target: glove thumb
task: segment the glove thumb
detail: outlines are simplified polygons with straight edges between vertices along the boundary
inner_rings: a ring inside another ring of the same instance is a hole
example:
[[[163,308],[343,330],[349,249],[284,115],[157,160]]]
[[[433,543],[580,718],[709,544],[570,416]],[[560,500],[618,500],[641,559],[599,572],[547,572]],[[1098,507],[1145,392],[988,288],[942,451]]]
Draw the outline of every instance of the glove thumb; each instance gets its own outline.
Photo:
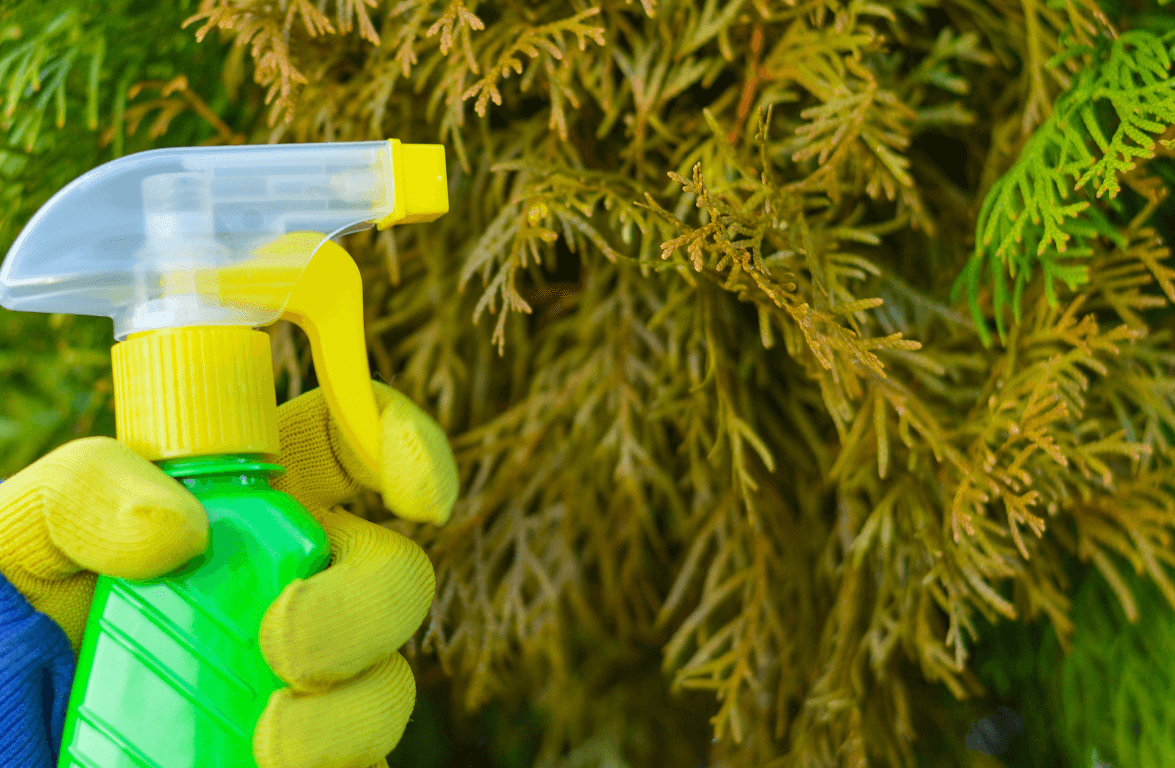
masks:
[[[40,580],[61,580],[84,570],[126,579],[149,579],[170,572],[205,550],[208,542],[208,521],[202,506],[183,485],[121,443],[109,437],[97,436],[79,439],[58,447],[0,485],[0,565]]]

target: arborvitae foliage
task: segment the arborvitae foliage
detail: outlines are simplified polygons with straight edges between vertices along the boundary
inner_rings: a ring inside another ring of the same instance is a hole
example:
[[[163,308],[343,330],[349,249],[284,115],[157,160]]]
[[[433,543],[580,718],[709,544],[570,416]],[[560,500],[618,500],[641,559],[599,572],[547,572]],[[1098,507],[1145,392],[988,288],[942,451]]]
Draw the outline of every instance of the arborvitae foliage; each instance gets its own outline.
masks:
[[[1052,306],[1058,304],[1054,283],[1059,280],[1072,288],[1088,280],[1088,266],[1065,260],[1089,258],[1094,252],[1087,239],[1103,236],[1121,248],[1127,244],[1100,208],[1091,206],[1090,197],[1114,199],[1120,190],[1119,176],[1149,198],[1158,193],[1153,180],[1135,173],[1139,161],[1155,157],[1155,140],[1147,133],[1162,134],[1175,124],[1175,79],[1169,76],[1175,44],[1175,31],[1160,38],[1146,31],[1130,31],[1113,40],[1099,39],[1095,48],[1077,47],[1058,57],[1084,56],[1086,64],[1069,90],[1058,99],[1052,114],[1026,144],[1014,166],[989,189],[980,211],[974,257],[956,285],[956,292],[965,279],[973,317],[985,345],[991,340],[977,302],[980,272],[987,261],[994,285],[994,315],[1001,342],[1006,340],[1005,308],[1010,301],[1003,272],[1016,279],[1011,301],[1016,321],[1020,320],[1020,302],[1025,286],[1031,282],[1033,262],[1040,261],[1046,294]],[[1159,263],[1149,264],[1169,298],[1175,300],[1175,291]],[[1108,139],[1102,126],[1107,121],[1107,104],[1116,125]],[[1088,192],[1075,202],[1067,202],[1073,192]],[[1161,147],[1171,149],[1175,142],[1162,139]],[[1067,246],[1071,237],[1077,247]]]
[[[1161,225],[1163,144],[1147,144],[1171,125],[1170,38],[1120,29],[1092,0],[876,0],[561,2],[209,0],[189,10],[178,0],[125,5],[77,1],[5,6],[0,46],[7,121],[4,189],[17,227],[57,188],[99,161],[146,146],[397,138],[449,147],[450,214],[433,223],[347,237],[364,277],[373,370],[427,408],[450,434],[461,470],[461,499],[444,529],[395,522],[371,495],[352,509],[421,541],[435,562],[439,586],[431,615],[409,646],[424,693],[442,676],[462,709],[531,707],[542,727],[536,766],[691,766],[703,761],[726,766],[914,766],[938,743],[935,765],[976,765],[964,745],[971,705],[941,705],[988,693],[968,664],[978,622],[1047,620],[1063,653],[1078,646],[1065,554],[1103,574],[1129,618],[1139,610],[1115,557],[1153,581],[1167,612],[1175,603],[1171,579],[1173,387],[1169,304],[1175,299]],[[71,416],[61,372],[105,362],[110,323],[21,317],[5,314],[4,414],[10,472],[76,430],[113,433],[105,394]],[[282,400],[313,385],[306,341],[282,324],[273,331]],[[972,319],[950,293],[957,276],[987,262],[995,288],[975,286]],[[1084,275],[1052,253],[1074,236]],[[1004,265],[1015,265],[1014,314],[1008,323]],[[59,131],[28,129],[49,108],[62,117]],[[983,325],[995,314],[1003,344],[989,347]],[[1067,207],[1121,187],[1122,195],[1086,208]],[[29,433],[49,413],[58,431]],[[1095,163],[1074,176],[1082,150]]]
[[[1102,760],[1114,766],[1157,768],[1175,763],[1175,721],[1169,708],[1155,705],[1169,699],[1175,680],[1167,661],[1175,650],[1175,618],[1152,583],[1137,579],[1129,568],[1122,570],[1124,582],[1130,587],[1140,619],[1132,620],[1100,573],[1091,575],[1075,597],[1073,610],[1083,618],[1072,651],[1063,661],[1055,694],[1066,703],[1057,722],[1072,765],[1084,764],[1096,750]]]

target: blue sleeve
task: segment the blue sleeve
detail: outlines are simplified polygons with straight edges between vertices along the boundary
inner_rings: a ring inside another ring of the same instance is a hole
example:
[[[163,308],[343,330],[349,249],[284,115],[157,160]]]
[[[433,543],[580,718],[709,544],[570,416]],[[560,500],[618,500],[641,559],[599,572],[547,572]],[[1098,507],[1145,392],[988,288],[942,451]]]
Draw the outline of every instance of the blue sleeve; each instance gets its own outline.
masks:
[[[48,616],[33,609],[29,602],[0,573],[0,768],[53,768],[57,763],[66,711],[76,664],[71,645],[64,631]]]

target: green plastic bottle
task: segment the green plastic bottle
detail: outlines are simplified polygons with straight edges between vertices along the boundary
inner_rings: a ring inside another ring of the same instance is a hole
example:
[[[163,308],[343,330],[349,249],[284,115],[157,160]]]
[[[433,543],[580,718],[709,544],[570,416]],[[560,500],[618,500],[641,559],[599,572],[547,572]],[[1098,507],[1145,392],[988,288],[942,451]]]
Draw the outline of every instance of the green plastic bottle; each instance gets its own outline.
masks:
[[[298,500],[269,486],[270,477],[283,471],[270,337],[259,329],[281,319],[297,324],[309,337],[316,376],[339,432],[373,478],[379,476],[381,436],[364,335],[362,282],[356,263],[330,238],[364,229],[433,220],[448,211],[444,149],[439,145],[407,145],[392,141],[160,149],[128,155],[86,173],[53,196],[21,231],[0,268],[0,305],[16,310],[112,317],[117,342],[111,349],[117,439],[186,486],[205,507],[211,530],[206,552],[164,577],[143,582],[99,577],[67,710],[58,768],[255,768],[251,736],[273,692],[285,684],[269,669],[259,646],[259,628],[266,611],[292,581],[310,577],[330,562],[326,535]],[[325,430],[321,420],[299,428]]]
[[[284,686],[260,656],[257,640],[264,610],[293,579],[305,579],[327,566],[331,552],[322,529],[302,506],[289,495],[270,488],[267,477],[284,469],[255,455],[224,455],[158,462],[160,467],[194,494],[207,511],[210,526],[207,550],[177,571],[155,580],[133,581],[99,576],[84,639],[64,730],[60,766],[118,768],[236,766],[252,765],[252,732],[273,691]],[[101,680],[119,680],[119,685],[103,685]]]

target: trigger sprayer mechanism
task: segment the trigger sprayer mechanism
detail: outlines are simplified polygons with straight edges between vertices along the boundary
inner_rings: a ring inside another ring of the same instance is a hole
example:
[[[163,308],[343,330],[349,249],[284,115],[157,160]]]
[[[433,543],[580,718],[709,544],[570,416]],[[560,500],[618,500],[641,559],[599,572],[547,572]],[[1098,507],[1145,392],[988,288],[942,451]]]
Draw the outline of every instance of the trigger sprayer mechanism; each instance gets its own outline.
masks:
[[[0,305],[12,310],[112,317],[117,343],[112,350],[118,439],[149,460],[231,453],[278,454],[276,403],[268,335],[256,330],[283,318],[300,326],[310,339],[316,374],[338,425],[371,471],[378,471],[378,421],[366,352],[359,271],[352,259],[333,239],[363,229],[434,220],[449,210],[443,146],[403,144],[394,139],[385,141],[158,149],[132,154],[93,169],[59,191],[28,221],[0,268]]]

